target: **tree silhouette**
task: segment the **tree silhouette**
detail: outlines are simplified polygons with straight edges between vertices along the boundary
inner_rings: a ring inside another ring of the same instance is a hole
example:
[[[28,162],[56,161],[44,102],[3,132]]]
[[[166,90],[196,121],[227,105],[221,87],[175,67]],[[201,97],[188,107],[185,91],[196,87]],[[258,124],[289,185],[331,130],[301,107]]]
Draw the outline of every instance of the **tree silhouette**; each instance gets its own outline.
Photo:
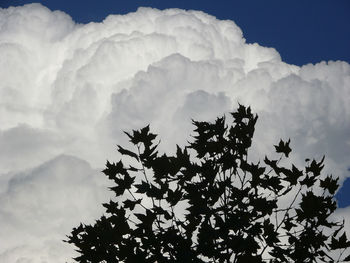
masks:
[[[115,184],[111,189],[117,197],[104,205],[107,213],[90,226],[82,224],[73,230],[66,241],[75,245],[79,254],[74,260],[78,262],[153,262],[235,262],[239,263],[260,262],[339,262],[350,261],[350,257],[344,253],[350,244],[343,229],[344,222],[332,221],[330,217],[337,207],[333,197],[338,187],[337,178],[321,175],[324,158],[319,161],[306,159],[305,169],[299,169],[292,164],[290,168],[280,165],[282,159],[285,164],[291,151],[290,142],[281,140],[274,150],[282,156],[276,159],[264,158],[264,166],[261,162],[254,163],[248,160],[248,150],[251,146],[257,116],[251,113],[251,109],[240,105],[237,110],[231,114],[233,121],[228,125],[225,117],[217,118],[213,123],[193,121],[195,134],[193,141],[183,148],[177,146],[176,154],[172,156],[158,153],[156,135],[150,132],[149,126],[126,134],[136,149],[132,150],[118,146],[118,151],[126,158],[113,164],[107,161],[106,168],[103,172]]]

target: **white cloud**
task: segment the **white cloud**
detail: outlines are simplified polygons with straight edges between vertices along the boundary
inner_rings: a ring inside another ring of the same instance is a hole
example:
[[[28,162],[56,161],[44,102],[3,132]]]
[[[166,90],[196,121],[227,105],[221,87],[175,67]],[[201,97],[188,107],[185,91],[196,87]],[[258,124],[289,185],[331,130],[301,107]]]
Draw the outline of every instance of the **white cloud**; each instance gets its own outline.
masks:
[[[26,262],[42,262],[63,261],[67,254],[60,255],[59,251],[69,252],[68,246],[61,241],[66,238],[65,234],[69,234],[73,225],[78,225],[81,219],[91,223],[103,213],[103,207],[94,205],[98,202],[107,202],[110,193],[105,190],[109,184],[106,179],[102,177],[99,171],[92,169],[88,163],[75,157],[64,155],[60,155],[54,159],[28,171],[16,174],[9,180],[7,189],[0,194],[0,220],[1,224],[0,235],[1,239],[6,241],[1,244],[0,262],[15,262],[20,259]]]
[[[132,14],[108,16],[102,23],[75,24],[69,16],[59,11],[52,12],[38,3],[14,8],[0,9],[0,181],[7,185],[0,188],[0,239],[9,241],[0,245],[0,262],[62,262],[71,249],[60,241],[79,222],[95,219],[102,210],[101,203],[108,195],[104,178],[99,172],[106,159],[117,159],[115,144],[127,142],[122,131],[139,128],[150,123],[153,130],[160,134],[163,149],[171,151],[176,143],[184,144],[191,130],[190,119],[210,119],[236,108],[238,102],[251,105],[253,110],[259,114],[253,156],[264,156],[280,138],[291,138],[295,161],[301,163],[307,157],[319,157],[326,153],[328,169],[343,179],[348,175],[347,168],[350,157],[350,64],[338,61],[300,67],[283,63],[277,51],[254,44],[246,44],[241,31],[232,21],[221,21],[201,12],[174,9],[162,11],[142,8]]]

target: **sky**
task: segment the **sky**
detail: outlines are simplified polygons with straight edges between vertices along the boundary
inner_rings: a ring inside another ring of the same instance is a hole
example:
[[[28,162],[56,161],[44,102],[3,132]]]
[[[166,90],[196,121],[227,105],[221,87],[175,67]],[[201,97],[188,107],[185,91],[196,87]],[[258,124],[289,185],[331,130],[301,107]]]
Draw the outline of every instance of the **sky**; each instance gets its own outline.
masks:
[[[292,154],[291,161],[299,166],[304,166],[306,157],[320,159],[326,154],[325,171],[339,177],[341,185],[350,174],[350,52],[349,1],[295,1],[283,4],[279,1],[205,1],[97,1],[43,1],[39,4],[29,4],[33,1],[6,1],[0,0],[0,20],[0,262],[12,263],[47,262],[63,262],[72,255],[72,248],[61,241],[80,222],[92,222],[104,212],[101,203],[109,200],[108,181],[100,174],[106,160],[117,161],[116,144],[127,145],[127,139],[122,131],[140,128],[149,123],[162,140],[161,149],[168,152],[175,151],[175,144],[184,145],[192,131],[191,119],[211,120],[236,108],[239,102],[250,106],[259,115],[254,142],[250,158],[258,160],[272,153],[280,138],[291,139]],[[346,183],[347,187],[338,192],[339,207],[335,216],[349,218],[346,228],[350,234],[350,208],[346,206],[350,186]]]

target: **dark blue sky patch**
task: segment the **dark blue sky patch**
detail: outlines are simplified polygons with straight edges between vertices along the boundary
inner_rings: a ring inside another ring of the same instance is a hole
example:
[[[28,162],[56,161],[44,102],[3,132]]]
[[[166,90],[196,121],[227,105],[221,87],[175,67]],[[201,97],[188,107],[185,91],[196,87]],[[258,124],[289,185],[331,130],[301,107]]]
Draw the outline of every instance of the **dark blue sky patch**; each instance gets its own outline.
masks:
[[[337,204],[339,208],[343,208],[349,206],[350,206],[350,177],[348,177],[344,182],[340,189],[338,191],[335,196],[337,200]],[[350,167],[349,170],[350,172]]]

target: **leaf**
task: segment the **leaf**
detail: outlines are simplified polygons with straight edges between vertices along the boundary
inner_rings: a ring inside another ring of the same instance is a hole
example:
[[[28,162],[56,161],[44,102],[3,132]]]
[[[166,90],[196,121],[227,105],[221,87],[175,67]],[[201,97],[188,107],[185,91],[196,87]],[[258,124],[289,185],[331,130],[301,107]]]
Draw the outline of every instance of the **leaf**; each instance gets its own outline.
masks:
[[[136,159],[137,160],[139,160],[139,158],[137,154],[126,149],[125,149],[119,145],[117,145],[118,147],[118,153],[119,151],[122,155],[126,155]]]
[[[135,184],[135,186],[137,189],[137,191],[135,192],[140,193],[146,193],[150,190],[150,186],[147,182],[143,181],[142,180],[141,184]]]
[[[285,229],[289,232],[292,228],[297,226],[298,225],[294,224],[293,220],[290,219],[289,216],[285,219],[284,224],[284,229]]]
[[[285,142],[282,140],[280,140],[279,145],[274,145],[277,153],[282,153],[287,157],[288,157],[290,152],[292,151],[290,147],[289,148],[290,139],[286,142]]]
[[[320,180],[320,187],[326,190],[328,190],[329,193],[333,195],[338,188],[339,186],[338,182],[337,184],[339,178],[334,179],[330,176],[327,176],[324,180]]]
[[[301,185],[305,185],[309,188],[313,186],[316,181],[316,178],[314,176],[310,176],[308,175],[301,181],[300,182]]]
[[[286,177],[285,180],[289,182],[292,186],[297,184],[299,178],[303,176],[303,172],[295,167],[296,166],[292,165],[292,171],[285,169],[288,171],[283,173],[287,176]]]
[[[340,239],[336,239],[335,237],[332,237],[330,245],[331,249],[337,249],[346,248],[350,247],[350,243],[347,238],[346,235],[345,231],[342,235],[338,238]]]
[[[158,136],[149,132],[149,125],[148,125],[140,130],[133,130],[133,134],[132,135],[127,132],[123,132],[130,138],[130,141],[135,145],[142,143],[146,146],[148,146],[148,147],[152,145],[152,141]]]
[[[274,226],[270,221],[271,220],[265,220],[263,224],[264,233],[264,237],[268,245],[273,246],[274,244],[279,242],[278,235],[279,234],[275,231]]]
[[[310,165],[306,167],[306,171],[307,173],[310,172],[315,176],[319,176],[324,166],[323,163],[325,157],[324,155],[320,162],[317,163],[315,160],[312,161]]]
[[[116,185],[118,186],[110,187],[109,188],[110,190],[114,192],[115,192],[116,196],[120,196],[123,195],[124,191],[125,193],[125,187],[124,187],[121,185]]]
[[[114,180],[117,178],[117,175],[124,175],[128,173],[126,169],[124,167],[122,161],[120,161],[116,163],[110,163],[108,160],[106,164],[106,170],[105,168],[102,172],[106,175],[107,175],[109,179]]]
[[[140,204],[142,200],[143,199],[131,200],[127,199],[129,200],[127,200],[123,202],[124,204],[124,208],[127,208],[131,210],[134,210],[136,204]]]
[[[271,214],[274,208],[278,208],[277,207],[275,200],[266,200],[265,198],[261,198],[257,197],[258,198],[252,198],[250,202],[250,206],[251,204],[257,212],[261,212],[264,214]]]
[[[111,200],[110,201],[109,203],[104,203],[103,206],[107,209],[106,212],[112,214],[117,215],[123,217],[125,216],[125,212],[124,208],[122,208],[118,206],[118,202],[115,202]]]
[[[146,212],[146,214],[141,214],[135,213],[135,215],[140,222],[140,224],[138,224],[138,226],[145,229],[150,230],[152,229],[152,225],[154,221],[156,218],[156,214],[147,209]]]
[[[170,189],[168,190],[168,194],[166,198],[166,199],[169,203],[171,206],[175,206],[181,199],[183,195],[183,194],[180,188],[178,187],[177,189],[173,191]]]
[[[241,255],[237,257],[237,261],[234,262],[238,263],[253,263],[262,262],[261,257],[260,255],[255,255],[243,254],[245,255]]]
[[[134,183],[135,177],[132,177],[128,174],[127,173],[124,177],[124,180],[123,184],[125,188],[126,189],[130,189],[133,183]]]
[[[334,237],[336,237],[341,230],[342,230],[344,226],[345,221],[344,218],[342,222],[339,226],[338,224],[338,229],[336,229],[332,235]]]
[[[123,178],[115,178],[116,186],[112,187],[110,187],[111,190],[115,192],[117,196],[121,196],[124,192],[125,190],[129,190],[131,187],[135,179],[135,177],[131,177],[129,174],[125,174]]]
[[[300,219],[307,219],[305,220],[318,218],[320,220],[322,215],[324,215],[324,211],[326,211],[330,208],[329,205],[331,205],[327,202],[327,198],[323,196],[319,196],[315,195],[312,191],[308,191],[306,194],[302,194],[302,200],[300,204],[300,207],[302,211],[302,214],[299,213]]]
[[[267,188],[275,192],[275,193],[279,193],[283,188],[282,182],[279,176],[265,176],[263,179],[265,180],[267,184]]]
[[[164,193],[165,195],[165,191],[161,188],[159,188],[151,184],[150,188],[149,189],[146,193],[148,197],[152,197],[158,200],[162,200],[163,198]]]

